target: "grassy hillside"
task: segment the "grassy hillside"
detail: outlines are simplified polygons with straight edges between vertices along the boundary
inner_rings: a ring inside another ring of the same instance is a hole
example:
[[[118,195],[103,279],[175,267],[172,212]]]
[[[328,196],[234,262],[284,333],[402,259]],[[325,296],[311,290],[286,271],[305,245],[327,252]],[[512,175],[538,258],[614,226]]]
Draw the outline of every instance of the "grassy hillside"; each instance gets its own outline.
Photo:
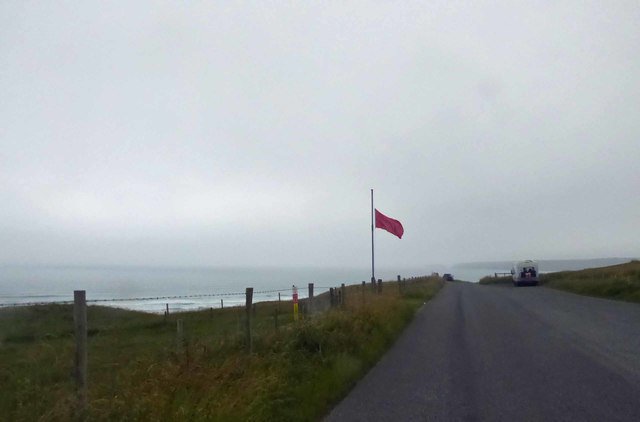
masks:
[[[580,294],[640,303],[640,261],[636,260],[627,263],[599,268],[593,268],[576,271],[566,271],[543,274],[540,277],[540,283],[545,286]],[[496,277],[486,276],[478,282],[485,285],[500,284],[511,284],[513,279],[509,276],[505,277]]]
[[[585,295],[601,297],[640,303],[640,261],[635,260],[628,263],[599,268],[595,268],[576,271],[567,271],[545,274],[541,275],[541,283],[546,286]]]
[[[210,310],[162,316],[95,306],[88,307],[89,342],[88,347],[88,418],[95,420],[318,420],[375,363],[411,319],[419,306],[438,291],[444,282],[435,278],[416,278],[400,295],[397,283],[385,284],[382,295],[374,294],[369,287],[348,286],[344,306],[292,322],[291,302],[257,304],[254,318],[253,353],[248,353],[243,329],[245,320],[244,308]],[[74,418],[74,384],[72,376],[74,349],[72,308],[63,304],[22,308],[0,309],[0,415],[8,420],[69,420]],[[184,321],[184,343],[176,343],[176,318]]]

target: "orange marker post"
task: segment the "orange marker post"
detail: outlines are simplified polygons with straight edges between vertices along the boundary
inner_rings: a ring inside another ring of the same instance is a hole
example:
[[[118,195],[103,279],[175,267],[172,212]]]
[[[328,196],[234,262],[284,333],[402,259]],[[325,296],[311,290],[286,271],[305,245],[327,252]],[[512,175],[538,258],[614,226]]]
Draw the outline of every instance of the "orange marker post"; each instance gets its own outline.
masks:
[[[298,290],[297,288],[294,284],[292,288],[293,309],[293,315],[294,321],[298,321]]]

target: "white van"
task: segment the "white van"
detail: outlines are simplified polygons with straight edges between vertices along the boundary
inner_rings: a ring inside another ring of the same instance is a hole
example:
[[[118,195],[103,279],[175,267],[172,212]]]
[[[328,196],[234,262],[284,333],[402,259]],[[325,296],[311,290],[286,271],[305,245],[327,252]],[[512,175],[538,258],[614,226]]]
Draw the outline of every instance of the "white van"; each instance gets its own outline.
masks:
[[[539,280],[539,275],[538,264],[536,261],[528,260],[517,262],[513,265],[511,272],[513,280],[514,286],[527,285],[537,285]]]

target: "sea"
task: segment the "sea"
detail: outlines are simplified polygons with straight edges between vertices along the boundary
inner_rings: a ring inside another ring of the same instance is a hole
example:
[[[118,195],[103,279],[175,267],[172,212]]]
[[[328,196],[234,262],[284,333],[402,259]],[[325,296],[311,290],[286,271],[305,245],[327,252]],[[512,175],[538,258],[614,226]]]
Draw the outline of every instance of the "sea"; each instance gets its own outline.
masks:
[[[253,288],[253,301],[291,300],[295,285],[300,299],[308,297],[308,283],[314,283],[314,294],[318,295],[342,284],[358,284],[371,278],[370,269],[360,268],[265,267],[136,267],[114,266],[0,266],[0,307],[20,306],[43,303],[72,303],[74,290],[85,290],[88,303],[161,314],[168,307],[170,312],[245,305],[247,287]],[[409,277],[432,274],[430,270],[416,268],[409,270],[401,271],[376,268],[376,277],[385,280],[396,280],[398,275]]]
[[[314,294],[318,295],[342,284],[359,284],[364,280],[371,280],[370,268],[256,267],[141,267],[115,266],[17,266],[5,265],[0,267],[0,308],[41,303],[72,303],[74,290],[85,290],[88,303],[154,313],[163,313],[168,307],[170,312],[245,305],[246,288],[253,287],[253,301],[291,300],[295,285],[300,299],[308,297],[308,283],[314,283]],[[458,280],[476,282],[482,277],[510,271],[511,261],[465,263],[450,265],[429,265],[421,267],[400,269],[376,269],[376,277],[385,280],[397,280],[397,275],[407,278],[425,275],[451,273]],[[632,258],[605,258],[586,260],[539,260],[540,272],[548,272],[598,267],[628,262]]]

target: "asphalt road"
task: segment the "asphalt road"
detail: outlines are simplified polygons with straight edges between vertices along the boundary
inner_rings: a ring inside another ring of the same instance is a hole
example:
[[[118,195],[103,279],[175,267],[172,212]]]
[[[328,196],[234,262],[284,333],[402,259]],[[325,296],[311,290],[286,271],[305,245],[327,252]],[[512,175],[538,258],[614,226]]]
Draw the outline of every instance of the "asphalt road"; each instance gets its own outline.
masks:
[[[585,297],[541,287],[481,286],[476,284],[455,282],[447,284],[435,298],[424,306],[393,347],[328,416],[327,421],[408,421],[413,420],[458,421],[640,421],[640,305]]]

